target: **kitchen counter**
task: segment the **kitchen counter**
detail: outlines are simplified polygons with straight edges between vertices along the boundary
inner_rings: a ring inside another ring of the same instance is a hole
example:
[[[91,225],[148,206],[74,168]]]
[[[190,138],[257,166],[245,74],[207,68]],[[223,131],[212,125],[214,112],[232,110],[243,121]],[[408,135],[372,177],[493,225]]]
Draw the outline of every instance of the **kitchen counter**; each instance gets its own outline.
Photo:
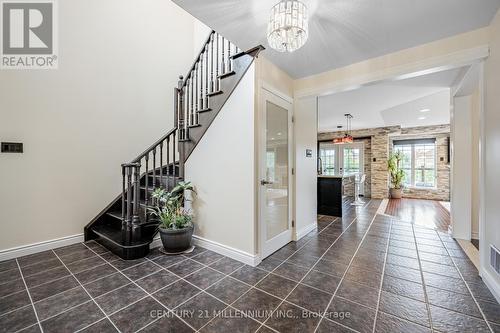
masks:
[[[347,178],[354,177],[357,175],[354,173],[348,173],[344,174],[320,174],[319,173],[318,178]]]
[[[341,217],[343,212],[343,196],[354,196],[354,190],[356,174],[342,174],[318,175],[317,182],[318,213],[317,214]]]

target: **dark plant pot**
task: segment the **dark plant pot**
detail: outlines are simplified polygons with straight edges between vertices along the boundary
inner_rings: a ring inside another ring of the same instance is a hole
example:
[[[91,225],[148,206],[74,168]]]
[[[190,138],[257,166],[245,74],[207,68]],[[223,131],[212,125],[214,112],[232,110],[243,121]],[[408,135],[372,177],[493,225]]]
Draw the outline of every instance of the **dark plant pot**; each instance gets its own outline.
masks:
[[[175,230],[167,229],[160,227],[159,230],[161,240],[165,251],[175,253],[185,251],[191,247],[192,237],[194,229],[195,227],[192,226],[182,229]]]
[[[402,189],[390,188],[390,197],[394,199],[401,199],[402,197]]]

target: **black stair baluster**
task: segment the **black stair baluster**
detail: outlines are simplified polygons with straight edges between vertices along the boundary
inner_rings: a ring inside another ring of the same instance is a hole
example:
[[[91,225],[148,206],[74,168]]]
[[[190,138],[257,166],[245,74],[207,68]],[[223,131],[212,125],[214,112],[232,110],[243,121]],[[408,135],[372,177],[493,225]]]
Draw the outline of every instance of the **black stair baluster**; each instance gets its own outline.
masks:
[[[153,189],[156,189],[156,157],[156,147],[155,147],[152,152],[153,154],[153,163],[152,167],[153,173]]]
[[[200,94],[199,99],[200,97],[199,104],[199,110],[203,109],[204,107],[204,102],[203,89],[204,85],[203,64],[203,59],[204,61],[203,52],[200,56],[200,61],[199,59],[200,67],[200,90]]]
[[[194,105],[193,100],[194,102],[194,83],[193,81],[194,75],[195,74],[191,73],[191,77],[190,81],[191,85],[190,91],[191,89],[191,94],[190,99],[191,97],[190,108],[189,125],[192,125],[194,118],[193,120]]]
[[[140,195],[139,191],[140,177],[140,167],[141,167],[140,163],[134,163],[133,167],[130,171],[134,173],[134,179],[133,190],[134,194],[133,205],[132,228],[132,241],[136,241],[136,240],[140,239],[141,235],[140,223],[139,212],[139,207]]]
[[[197,124],[195,122],[195,113],[198,109],[198,91],[199,93],[198,86],[198,63],[196,63],[195,68],[195,73],[194,71],[195,79],[195,107],[193,115],[193,124]]]
[[[181,107],[180,109],[181,101],[180,91],[179,91],[176,86],[174,89],[174,127],[178,129],[179,129],[180,115]]]
[[[217,91],[218,89],[219,84],[218,80],[219,72],[219,34],[217,34],[215,35],[216,39],[216,62],[215,60],[216,66],[215,76],[214,78],[215,82],[215,86],[213,91]]]
[[[166,187],[167,185],[167,190],[169,190],[170,180],[170,139],[171,138],[167,137],[166,146],[167,162],[167,182]]]
[[[126,193],[127,195],[126,188],[126,170],[125,165],[122,164],[122,230],[123,232],[126,228],[126,222],[127,224],[126,215]]]
[[[230,57],[231,51],[231,43],[228,39],[227,41],[227,46],[228,44],[227,51],[227,65],[228,69],[227,72],[230,72],[231,70],[231,61]]]
[[[189,117],[190,97],[190,82],[188,81],[186,82],[185,91],[185,96],[184,100],[185,106],[185,117],[183,121],[183,125],[184,137],[186,140],[188,137],[188,135],[187,126],[189,122]]]
[[[145,175],[146,173],[145,180],[145,203],[147,207],[149,203],[148,199],[149,183],[148,177],[149,171],[149,153],[147,153],[145,157]],[[148,220],[148,214],[146,208],[144,213],[146,223]]]
[[[224,55],[225,39],[222,35],[222,39],[221,52],[222,52],[221,57],[221,75],[224,74],[226,69]]]
[[[175,131],[172,135],[173,143],[172,156],[173,156],[172,160],[173,166],[173,180],[175,185],[176,175],[176,167],[175,163],[176,157],[175,155],[179,148],[179,143],[180,142],[176,141],[176,134]],[[179,156],[179,167],[183,162],[185,162],[180,160],[182,157],[180,154]],[[176,142],[177,144],[177,150],[176,147]]]
[[[210,59],[210,84],[209,91],[212,92],[214,91],[214,33],[212,32],[210,39],[210,54],[211,52]]]
[[[204,53],[205,55],[205,62],[206,66],[205,71],[205,90],[204,103],[205,101],[204,109],[208,109],[208,97],[209,77],[209,52],[209,44],[206,44]]]
[[[159,164],[160,172],[160,187],[164,186],[163,185],[163,142],[161,142],[159,148],[160,146],[160,166]]]

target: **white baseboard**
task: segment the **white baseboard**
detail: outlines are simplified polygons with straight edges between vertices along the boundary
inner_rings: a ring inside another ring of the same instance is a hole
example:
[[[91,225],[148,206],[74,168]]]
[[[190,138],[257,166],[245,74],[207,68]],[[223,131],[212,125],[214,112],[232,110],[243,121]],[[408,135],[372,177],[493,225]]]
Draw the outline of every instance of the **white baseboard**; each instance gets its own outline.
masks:
[[[0,250],[0,261],[11,259],[44,251],[54,249],[60,247],[82,242],[84,241],[84,234],[78,234],[76,235],[68,236],[56,239],[46,241],[12,248],[3,250]]]
[[[194,244],[212,251],[239,261],[246,264],[255,267],[262,261],[258,255],[253,255],[243,251],[221,244],[217,242],[206,239],[199,236],[193,235],[193,240]],[[161,241],[158,235],[151,244],[151,248],[161,246]]]
[[[480,272],[481,277],[486,285],[499,303],[500,303],[500,285],[497,281],[488,270],[482,268]]]
[[[299,240],[310,232],[317,229],[317,223],[316,221],[312,223],[296,231],[296,232],[294,235],[294,240],[297,241]]]

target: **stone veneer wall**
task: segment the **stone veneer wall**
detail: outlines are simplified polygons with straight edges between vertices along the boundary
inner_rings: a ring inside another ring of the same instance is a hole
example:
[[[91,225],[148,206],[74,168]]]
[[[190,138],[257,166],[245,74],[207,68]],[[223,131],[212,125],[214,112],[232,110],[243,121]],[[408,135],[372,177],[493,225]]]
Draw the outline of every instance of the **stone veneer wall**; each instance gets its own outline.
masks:
[[[365,196],[380,199],[387,198],[388,194],[389,177],[387,171],[387,162],[389,147],[389,133],[400,133],[401,129],[399,126],[386,127],[369,129],[353,130],[351,133],[357,142],[361,141],[365,143],[364,155],[365,159],[365,172],[366,176],[365,191]],[[318,133],[318,141],[334,140],[333,139],[344,135],[345,131],[336,131],[332,132]]]
[[[436,162],[437,163],[436,167],[437,171],[436,176],[436,180],[437,184],[435,189],[412,188],[407,188],[404,190],[403,197],[407,198],[426,199],[444,201],[450,201],[450,167],[448,159],[448,150],[450,131],[450,125],[440,125],[438,126],[429,126],[423,127],[405,128],[401,130],[401,136],[395,136],[390,138],[390,149],[392,152],[392,140],[405,139],[435,138],[437,151]]]
[[[403,128],[396,126],[356,130],[351,132],[356,142],[363,141],[365,144],[365,172],[367,176],[365,187],[365,196],[379,199],[388,198],[389,178],[387,167],[387,162],[389,155],[392,150],[392,140],[397,139],[426,138],[436,138],[437,150],[437,189],[405,189],[404,197],[440,200],[446,201],[449,200],[450,186],[450,171],[447,160],[448,148],[448,139],[450,131],[450,125],[438,125],[436,126],[429,126],[409,128]],[[334,140],[332,139],[344,136],[344,131],[336,131],[332,132],[318,133],[318,141]]]

